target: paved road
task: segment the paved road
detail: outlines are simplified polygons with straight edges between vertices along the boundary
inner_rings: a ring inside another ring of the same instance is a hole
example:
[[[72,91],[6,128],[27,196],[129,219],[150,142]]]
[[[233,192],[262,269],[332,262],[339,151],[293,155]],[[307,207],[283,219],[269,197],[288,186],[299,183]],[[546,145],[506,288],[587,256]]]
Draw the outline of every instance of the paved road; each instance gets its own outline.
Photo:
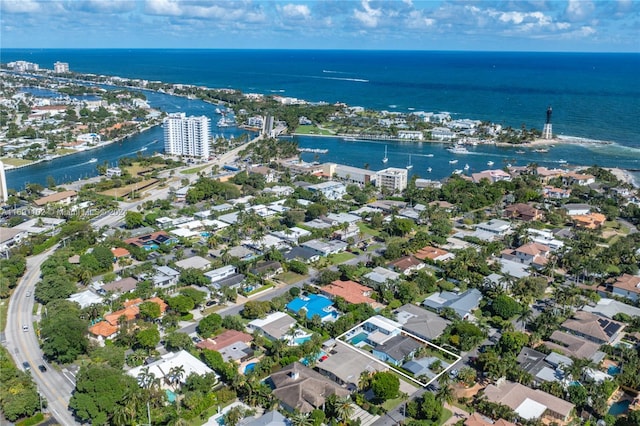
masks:
[[[78,424],[68,409],[68,404],[75,385],[71,374],[56,370],[53,366],[47,365],[48,370],[44,373],[38,370],[37,365],[44,364],[34,328],[34,317],[33,313],[34,300],[33,296],[35,285],[40,280],[40,265],[55,251],[57,245],[48,251],[27,259],[27,270],[13,294],[10,300],[5,334],[7,339],[5,345],[20,369],[24,360],[31,365],[31,372],[40,392],[47,399],[49,412],[63,425],[73,425]],[[28,327],[28,332],[23,331],[24,324]]]

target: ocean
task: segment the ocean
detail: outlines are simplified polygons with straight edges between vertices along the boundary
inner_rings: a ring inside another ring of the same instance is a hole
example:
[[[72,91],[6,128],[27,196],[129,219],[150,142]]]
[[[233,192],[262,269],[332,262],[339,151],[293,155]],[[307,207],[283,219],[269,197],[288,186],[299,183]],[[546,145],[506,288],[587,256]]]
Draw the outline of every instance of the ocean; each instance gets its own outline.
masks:
[[[470,156],[458,156],[460,168],[468,162],[471,171],[484,169],[488,161],[494,161],[496,167],[509,163],[522,165],[532,161],[552,165],[563,158],[573,165],[600,165],[640,171],[640,86],[636,83],[640,70],[640,54],[483,52],[246,50],[151,50],[70,49],[66,50],[2,49],[2,62],[25,60],[38,63],[42,68],[52,68],[55,61],[68,62],[73,71],[197,85],[295,97],[311,101],[342,102],[372,109],[403,112],[417,111],[450,112],[454,118],[480,119],[514,127],[543,128],[547,106],[553,106],[553,130],[556,135],[613,142],[607,146],[587,143],[555,146],[548,155],[527,151],[517,155],[512,148],[474,147]],[[298,138],[301,146],[330,149],[327,155],[303,154],[303,158],[321,161],[337,161],[359,167],[366,163],[373,169],[380,169],[385,143],[367,142],[347,142],[334,138],[306,138]],[[412,154],[413,172],[424,176],[426,167],[432,167],[433,178],[440,178],[452,173],[447,160],[451,156],[439,146],[430,144],[388,143],[389,166],[405,166]],[[170,105],[164,105],[166,112],[173,112]]]

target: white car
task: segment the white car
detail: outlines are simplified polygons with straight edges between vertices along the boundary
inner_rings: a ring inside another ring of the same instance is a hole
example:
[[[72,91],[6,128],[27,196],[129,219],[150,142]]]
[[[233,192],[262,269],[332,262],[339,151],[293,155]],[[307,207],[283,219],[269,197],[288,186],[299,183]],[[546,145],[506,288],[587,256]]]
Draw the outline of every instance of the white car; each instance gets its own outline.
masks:
[[[24,324],[23,324],[22,328],[24,332],[27,332],[29,329],[28,325]]]

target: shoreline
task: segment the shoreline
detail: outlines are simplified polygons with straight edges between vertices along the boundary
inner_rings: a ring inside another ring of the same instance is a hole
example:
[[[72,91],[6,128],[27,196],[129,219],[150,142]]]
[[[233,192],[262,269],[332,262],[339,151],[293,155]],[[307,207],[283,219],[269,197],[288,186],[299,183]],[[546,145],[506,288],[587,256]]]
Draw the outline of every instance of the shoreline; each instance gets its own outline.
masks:
[[[82,150],[73,150],[76,151],[63,154],[58,154],[46,159],[40,159],[29,163],[16,166],[8,165],[3,162],[5,170],[5,172],[9,172],[47,162],[53,161],[57,159],[80,154],[86,152],[92,151],[101,148],[106,147],[115,143],[123,141],[128,138],[141,134],[157,126],[161,125],[161,123],[156,124],[145,127],[137,131],[123,136],[119,138],[115,138],[109,141],[107,141],[98,145],[90,146]],[[0,161],[2,161],[1,157]]]

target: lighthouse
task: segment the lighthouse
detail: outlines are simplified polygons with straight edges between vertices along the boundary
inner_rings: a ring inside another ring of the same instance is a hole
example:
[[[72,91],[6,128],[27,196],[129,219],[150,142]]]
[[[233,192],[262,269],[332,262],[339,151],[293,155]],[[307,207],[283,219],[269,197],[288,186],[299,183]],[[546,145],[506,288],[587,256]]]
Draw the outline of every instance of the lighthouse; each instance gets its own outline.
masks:
[[[552,139],[553,136],[552,131],[552,124],[551,122],[552,110],[551,106],[549,106],[546,112],[546,121],[544,127],[543,126],[542,137],[544,139]]]

